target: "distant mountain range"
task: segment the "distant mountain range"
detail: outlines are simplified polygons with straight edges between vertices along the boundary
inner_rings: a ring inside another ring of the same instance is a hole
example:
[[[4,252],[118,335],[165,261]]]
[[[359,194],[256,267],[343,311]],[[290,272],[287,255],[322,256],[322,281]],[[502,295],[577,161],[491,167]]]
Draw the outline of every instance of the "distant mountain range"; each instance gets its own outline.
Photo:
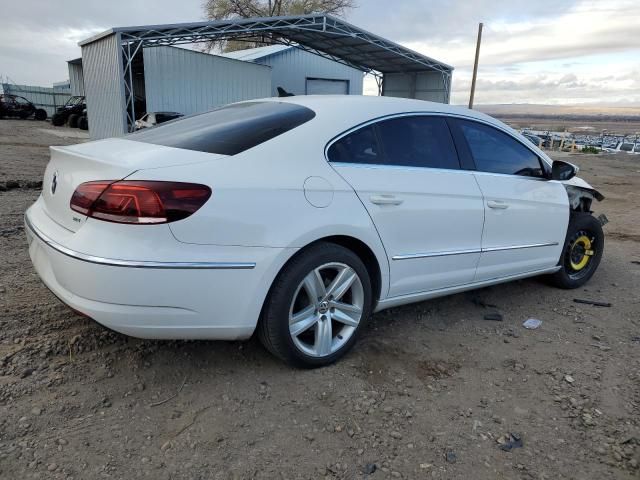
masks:
[[[482,104],[474,106],[474,108],[485,113],[497,116],[600,116],[615,117],[619,116],[623,117],[636,116],[640,117],[640,104],[630,104],[622,106],[618,104],[613,105],[609,104],[569,105],[518,104]]]

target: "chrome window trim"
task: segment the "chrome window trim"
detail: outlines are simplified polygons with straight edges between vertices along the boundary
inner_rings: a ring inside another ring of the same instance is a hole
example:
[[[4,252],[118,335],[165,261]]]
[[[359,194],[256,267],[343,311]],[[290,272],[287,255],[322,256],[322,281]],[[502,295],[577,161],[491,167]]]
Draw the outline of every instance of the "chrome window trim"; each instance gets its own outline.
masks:
[[[545,153],[537,149],[528,141],[525,142],[512,132],[502,127],[486,120],[467,115],[457,113],[418,111],[413,112],[404,112],[385,115],[368,120],[340,133],[329,140],[325,146],[324,151],[325,160],[330,164],[337,164],[346,162],[332,162],[328,157],[328,149],[336,142],[347,135],[359,129],[381,121],[409,116],[433,116],[474,121],[492,127],[508,135],[518,142],[537,156],[550,167],[552,166],[552,160],[547,157]],[[466,170],[461,168],[459,169],[439,169],[437,170],[458,171],[470,171],[476,173],[484,173],[505,176],[523,178],[530,178],[539,179],[535,177],[526,177],[509,174],[500,174],[475,170]],[[435,168],[429,167],[408,167],[433,170]],[[363,164],[356,165],[380,165],[378,164]],[[384,164],[380,166],[392,166]],[[402,168],[402,166],[396,166],[395,167]]]
[[[162,269],[251,269],[255,268],[256,264],[247,262],[170,262],[148,261],[137,261],[107,258],[81,253],[68,248],[58,243],[39,230],[33,225],[26,214],[24,217],[25,224],[30,232],[49,247],[66,256],[85,262],[107,266],[135,268]]]
[[[426,170],[438,172],[454,173],[473,174],[477,172],[471,170],[457,169],[451,169],[430,167],[408,166],[397,165],[375,164],[360,163],[338,162],[331,162],[332,167],[351,167],[355,168],[378,169],[407,170],[411,170],[422,171]]]
[[[485,247],[478,249],[474,249],[450,251],[437,252],[419,253],[396,255],[392,257],[392,260],[402,260],[426,258],[440,257],[444,256],[457,255],[482,253],[513,250],[522,249],[543,247],[552,246],[558,246],[559,242],[550,242],[544,243],[509,246]]]

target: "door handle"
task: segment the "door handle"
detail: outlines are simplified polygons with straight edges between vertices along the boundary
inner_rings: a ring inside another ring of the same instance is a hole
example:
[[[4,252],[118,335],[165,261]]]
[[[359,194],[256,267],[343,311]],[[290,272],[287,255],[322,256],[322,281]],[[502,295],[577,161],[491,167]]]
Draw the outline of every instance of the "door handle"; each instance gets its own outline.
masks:
[[[399,205],[403,203],[403,200],[392,195],[387,195],[383,194],[381,195],[374,195],[370,196],[370,201],[375,204],[380,205]]]
[[[496,209],[506,209],[510,206],[508,204],[502,201],[490,200],[488,202],[487,200],[487,205],[489,208]]]

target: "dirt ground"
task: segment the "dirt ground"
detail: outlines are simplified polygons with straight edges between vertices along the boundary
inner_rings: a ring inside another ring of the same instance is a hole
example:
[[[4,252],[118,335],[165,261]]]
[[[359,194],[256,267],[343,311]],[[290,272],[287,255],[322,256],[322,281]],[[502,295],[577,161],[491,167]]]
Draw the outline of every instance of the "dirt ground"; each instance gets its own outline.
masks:
[[[0,268],[0,479],[92,479],[97,478],[210,479],[425,478],[448,479],[638,479],[640,469],[640,156],[571,156],[582,169],[580,173],[608,198],[595,208],[608,216],[606,250],[599,271],[586,287],[575,291],[557,290],[534,278],[377,313],[354,350],[335,366],[311,371],[293,370],[271,357],[256,340],[241,342],[142,341],[117,334],[71,312],[42,285],[30,264],[22,222],[23,211],[38,197],[41,178],[48,158],[47,145],[76,143],[79,139],[54,136],[46,123],[5,120],[0,121]],[[573,303],[574,297],[610,302],[610,308]],[[522,322],[531,316],[544,321],[538,330],[525,330]],[[504,321],[485,321],[484,314],[501,312]],[[510,452],[500,449],[507,436],[514,446]]]

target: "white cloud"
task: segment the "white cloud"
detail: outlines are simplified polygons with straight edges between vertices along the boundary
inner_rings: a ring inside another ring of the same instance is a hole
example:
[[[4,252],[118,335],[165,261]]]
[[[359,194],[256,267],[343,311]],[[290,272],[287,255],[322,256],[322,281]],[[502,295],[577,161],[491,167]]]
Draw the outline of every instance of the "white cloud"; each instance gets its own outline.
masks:
[[[485,22],[475,103],[514,103],[518,102],[564,104],[572,103],[640,101],[640,87],[633,79],[631,73],[640,68],[640,47],[637,27],[640,23],[640,12],[631,1],[620,0],[607,2],[582,1],[557,16],[552,8],[547,16],[510,22],[501,18],[495,21],[489,19]],[[455,65],[452,103],[466,103],[469,93],[472,65],[475,49],[475,35],[469,35],[463,39],[458,37],[438,42],[419,40],[408,43],[408,47]],[[614,75],[609,78],[601,77],[604,71]]]
[[[478,21],[485,22],[476,103],[545,103],[640,102],[640,11],[637,0],[610,0],[606,2],[590,0],[464,0],[407,0],[390,2],[386,0],[360,0],[361,7],[351,13],[348,20],[359,26],[454,66],[452,103],[467,103]],[[20,0],[3,6],[3,26],[0,30],[0,73],[20,83],[44,85],[67,78],[66,60],[80,56],[78,41],[113,26],[190,21],[202,19],[201,0],[185,0],[177,3],[172,0],[111,0],[107,2],[84,0],[65,0],[64,4],[49,0]],[[365,83],[365,93],[375,94],[378,88],[370,78]]]

